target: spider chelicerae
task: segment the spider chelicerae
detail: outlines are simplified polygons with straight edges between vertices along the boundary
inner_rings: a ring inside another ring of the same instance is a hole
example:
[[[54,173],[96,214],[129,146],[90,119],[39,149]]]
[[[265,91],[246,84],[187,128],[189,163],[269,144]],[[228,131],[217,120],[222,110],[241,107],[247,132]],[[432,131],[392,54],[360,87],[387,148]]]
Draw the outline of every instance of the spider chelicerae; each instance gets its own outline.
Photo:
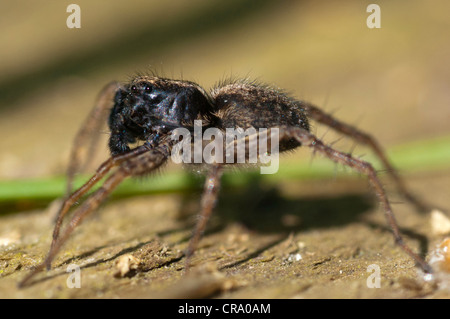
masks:
[[[278,129],[280,153],[305,145],[335,162],[351,168],[362,174],[366,175],[380,202],[397,244],[426,272],[431,272],[430,266],[404,243],[385,191],[372,165],[347,153],[341,152],[324,143],[310,132],[310,121],[313,120],[370,147],[381,161],[402,195],[420,210],[425,210],[426,206],[419,201],[409,192],[374,138],[350,125],[343,123],[310,103],[294,99],[278,89],[247,80],[232,80],[222,82],[208,93],[196,83],[183,80],[175,80],[153,76],[139,75],[126,84],[112,83],[106,86],[100,94],[96,105],[75,138],[68,171],[68,194],[57,215],[51,247],[45,261],[34,269],[20,284],[25,285],[37,272],[50,267],[52,261],[70,235],[86,216],[93,212],[125,178],[146,175],[156,170],[169,160],[176,141],[171,137],[174,130],[181,128],[193,131],[194,121],[201,121],[203,129],[214,128],[224,131],[228,128]],[[207,172],[199,217],[186,252],[186,269],[204,230],[217,200],[222,172],[229,164],[218,161],[206,164]],[[91,153],[95,147],[97,134],[110,108],[108,123],[110,129],[109,148],[112,156],[100,166],[92,177],[82,187],[71,193],[72,179],[81,166],[83,151],[88,144]],[[85,200],[74,212],[68,225],[60,232],[64,217],[75,203],[105,176],[105,182]],[[143,144],[130,148],[138,142],[143,140]]]

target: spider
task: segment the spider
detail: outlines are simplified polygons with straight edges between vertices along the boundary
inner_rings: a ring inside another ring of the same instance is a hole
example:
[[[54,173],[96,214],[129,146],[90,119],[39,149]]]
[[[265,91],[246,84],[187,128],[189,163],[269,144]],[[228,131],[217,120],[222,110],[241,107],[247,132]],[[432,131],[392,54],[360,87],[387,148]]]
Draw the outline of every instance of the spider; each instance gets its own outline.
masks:
[[[396,242],[426,273],[431,273],[431,267],[404,243],[388,198],[373,166],[369,163],[325,144],[310,132],[310,121],[314,120],[369,147],[381,161],[402,195],[420,210],[428,209],[409,192],[374,138],[350,125],[343,123],[310,103],[292,98],[279,89],[247,80],[232,80],[222,82],[208,93],[196,83],[183,80],[174,80],[151,75],[138,75],[125,84],[114,82],[106,86],[99,95],[96,105],[75,138],[68,171],[67,196],[58,213],[55,224],[52,243],[45,261],[34,269],[22,282],[22,287],[38,272],[45,268],[49,269],[52,261],[70,235],[86,216],[95,211],[99,206],[125,178],[149,174],[167,162],[176,141],[170,138],[173,131],[178,128],[193,129],[194,121],[201,120],[203,128],[217,128],[222,131],[228,128],[279,128],[279,151],[284,152],[305,145],[335,162],[351,168],[362,174],[366,175],[380,202]],[[186,269],[216,204],[223,170],[227,165],[217,162],[206,165],[207,173],[199,217],[186,251]],[[82,162],[88,160],[96,145],[96,133],[104,122],[108,109],[110,109],[108,122],[110,130],[109,147],[112,156],[103,163],[85,184],[72,193],[72,181]],[[75,210],[71,219],[64,230],[60,232],[64,217],[75,203],[105,176],[105,182],[95,191]],[[87,159],[82,160],[82,152],[89,144],[89,151],[83,154]],[[133,148],[129,146],[139,141],[145,142]]]

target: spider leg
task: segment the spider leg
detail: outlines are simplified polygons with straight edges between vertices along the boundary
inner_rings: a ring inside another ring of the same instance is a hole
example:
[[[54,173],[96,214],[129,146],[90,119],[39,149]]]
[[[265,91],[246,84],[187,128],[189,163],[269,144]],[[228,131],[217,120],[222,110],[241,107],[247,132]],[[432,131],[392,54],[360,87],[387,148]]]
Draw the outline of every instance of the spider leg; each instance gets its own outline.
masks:
[[[93,155],[99,140],[101,128],[106,121],[111,105],[114,100],[114,95],[119,87],[118,82],[113,82],[105,86],[98,96],[96,104],[86,119],[75,137],[72,148],[67,173],[67,189],[66,194],[69,195],[72,191],[74,175],[84,167],[89,162]]]
[[[55,239],[44,262],[36,267],[19,285],[21,287],[25,286],[34,275],[41,271],[46,267],[50,266],[52,261],[62,246],[67,240],[75,228],[81,223],[83,219],[98,208],[98,207],[124,179],[130,176],[137,176],[149,173],[162,165],[168,158],[170,150],[170,145],[166,144],[161,144],[153,149],[147,149],[146,153],[140,147],[140,151],[135,153],[122,162],[118,169],[109,176],[99,189],[89,196],[83,203],[74,213],[70,221],[61,235]]]
[[[381,161],[388,173],[395,182],[398,189],[402,196],[415,206],[421,212],[429,211],[429,206],[421,201],[415,196],[409,192],[403,181],[398,174],[395,168],[391,165],[384,152],[378,143],[373,137],[366,133],[365,133],[350,125],[342,122],[330,115],[324,112],[312,104],[307,103],[302,105],[307,111],[311,119],[313,119],[318,122],[332,128],[338,132],[350,137],[357,141],[359,143],[367,145],[376,155]]]
[[[255,132],[238,138],[231,141],[223,141],[224,145],[224,151],[221,155],[215,154],[215,158],[213,162],[210,166],[210,170],[205,180],[204,189],[201,201],[201,210],[198,216],[198,220],[189,243],[186,251],[185,272],[189,271],[190,260],[206,227],[208,221],[216,204],[221,184],[221,177],[227,161],[227,154],[233,154],[233,157],[230,157],[232,163],[252,163],[256,163],[257,159],[254,158],[251,150],[258,150],[258,145],[265,144],[270,148],[272,137],[272,132],[262,135],[255,130]],[[241,149],[241,155],[238,155],[239,149]]]
[[[53,238],[51,246],[52,248],[56,242],[59,235],[61,225],[64,217],[69,210],[78,200],[81,197],[85,194],[103,178],[112,168],[117,166],[127,160],[140,155],[149,149],[145,146],[141,146],[126,153],[118,155],[112,157],[106,161],[99,167],[94,175],[82,186],[67,198],[64,201],[59,210],[55,221],[55,225],[53,233]]]
[[[376,174],[376,171],[371,164],[356,158],[350,155],[336,150],[326,145],[320,140],[308,131],[298,127],[282,127],[280,130],[280,140],[284,137],[296,138],[302,145],[311,147],[314,150],[324,155],[335,162],[349,167],[367,176],[379,199],[384,210],[385,216],[390,227],[393,233],[396,244],[412,258],[427,273],[431,273],[432,271],[431,267],[418,255],[410,249],[408,245],[404,242],[392,209],[382,185]]]
[[[198,214],[198,219],[187,249],[186,253],[185,268],[185,272],[187,272],[189,268],[190,264],[190,260],[193,254],[204,231],[208,221],[215,206],[220,188],[222,172],[223,172],[223,166],[216,164],[215,165],[211,165],[211,169],[206,178],[204,186],[204,189],[201,201],[201,211],[199,215]]]
[[[19,285],[20,288],[26,286],[30,279],[45,268],[49,268],[53,259],[60,249],[62,245],[68,238],[75,228],[82,220],[85,217],[91,212],[95,210],[100,204],[124,178],[128,176],[126,171],[120,169],[111,175],[105,182],[102,187],[92,194],[75,213],[67,227],[65,228],[63,234],[58,239],[53,241],[48,254],[44,262],[36,267],[29,275],[25,277]]]

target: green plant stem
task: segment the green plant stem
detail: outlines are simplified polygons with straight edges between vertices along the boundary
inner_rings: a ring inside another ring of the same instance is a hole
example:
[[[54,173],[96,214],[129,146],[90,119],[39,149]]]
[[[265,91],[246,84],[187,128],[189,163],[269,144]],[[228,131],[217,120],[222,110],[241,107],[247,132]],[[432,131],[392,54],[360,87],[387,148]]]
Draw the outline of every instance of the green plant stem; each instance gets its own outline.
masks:
[[[224,187],[241,187],[251,180],[258,179],[267,183],[277,183],[285,181],[338,177],[349,174],[349,170],[344,171],[337,169],[334,164],[327,159],[317,157],[312,162],[308,156],[301,160],[281,156],[279,170],[276,174],[261,175],[258,168],[247,170],[234,170],[224,175]],[[401,174],[424,171],[429,171],[450,168],[450,136],[401,145],[390,149],[387,153],[394,166],[400,169]],[[170,171],[163,174],[153,175],[143,179],[129,179],[122,183],[114,193],[114,196],[128,196],[136,194],[182,192],[201,188],[203,183],[201,178],[183,171]],[[50,200],[63,196],[65,187],[65,176],[47,178],[21,179],[0,181],[0,203],[14,202],[24,200]],[[372,162],[377,169],[383,169],[377,162],[375,157],[371,155],[363,158],[366,160]],[[76,179],[75,186],[77,187],[87,180],[87,176],[83,176]]]

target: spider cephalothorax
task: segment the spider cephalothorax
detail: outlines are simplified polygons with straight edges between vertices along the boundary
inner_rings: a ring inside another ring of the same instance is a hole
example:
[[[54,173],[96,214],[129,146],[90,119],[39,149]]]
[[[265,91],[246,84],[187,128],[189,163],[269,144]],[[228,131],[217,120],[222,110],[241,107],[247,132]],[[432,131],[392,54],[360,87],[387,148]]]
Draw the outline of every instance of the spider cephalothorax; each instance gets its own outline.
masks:
[[[189,127],[194,125],[194,120],[204,120],[209,122],[213,117],[211,101],[203,89],[193,82],[168,80],[155,77],[140,76],[130,83],[118,89],[114,99],[114,105],[109,116],[109,125],[111,132],[109,146],[112,155],[118,155],[129,150],[128,144],[140,140],[156,144],[161,136],[178,127]]]
[[[95,138],[102,123],[106,122],[105,111],[110,109],[108,121],[111,133],[109,143],[112,156],[99,167],[94,175],[84,185],[67,197],[59,211],[54,230],[52,244],[46,260],[40,265],[21,284],[25,284],[36,273],[45,267],[49,267],[53,259],[78,224],[90,213],[94,211],[125,178],[147,174],[157,169],[170,159],[171,152],[175,142],[171,137],[173,130],[180,128],[193,130],[195,121],[201,121],[202,129],[215,128],[219,131],[230,129],[263,129],[279,131],[279,152],[290,150],[302,145],[309,147],[333,161],[356,170],[367,177],[380,201],[382,207],[397,244],[418,263],[423,270],[431,272],[429,265],[409,248],[403,241],[389,201],[372,165],[347,153],[341,152],[325,144],[310,132],[310,119],[323,124],[370,147],[382,162],[403,196],[422,210],[426,207],[409,193],[377,143],[372,137],[322,111],[312,104],[292,98],[278,89],[247,80],[229,81],[219,84],[209,94],[197,84],[189,81],[166,79],[154,76],[138,76],[126,84],[111,83],[101,93],[97,104],[79,132],[75,140],[68,172],[69,190],[73,176],[81,166],[81,151],[86,144],[90,144],[90,150],[95,149]],[[193,253],[217,200],[222,172],[226,166],[223,162],[215,161],[207,165],[207,175],[197,224],[186,252],[186,269],[189,265],[189,258]],[[73,205],[99,181],[108,176],[99,189],[95,191],[74,211],[72,219],[60,235],[60,229],[64,217]],[[131,147],[136,141],[143,141],[143,144]],[[257,132],[254,137],[262,139],[261,134]]]

